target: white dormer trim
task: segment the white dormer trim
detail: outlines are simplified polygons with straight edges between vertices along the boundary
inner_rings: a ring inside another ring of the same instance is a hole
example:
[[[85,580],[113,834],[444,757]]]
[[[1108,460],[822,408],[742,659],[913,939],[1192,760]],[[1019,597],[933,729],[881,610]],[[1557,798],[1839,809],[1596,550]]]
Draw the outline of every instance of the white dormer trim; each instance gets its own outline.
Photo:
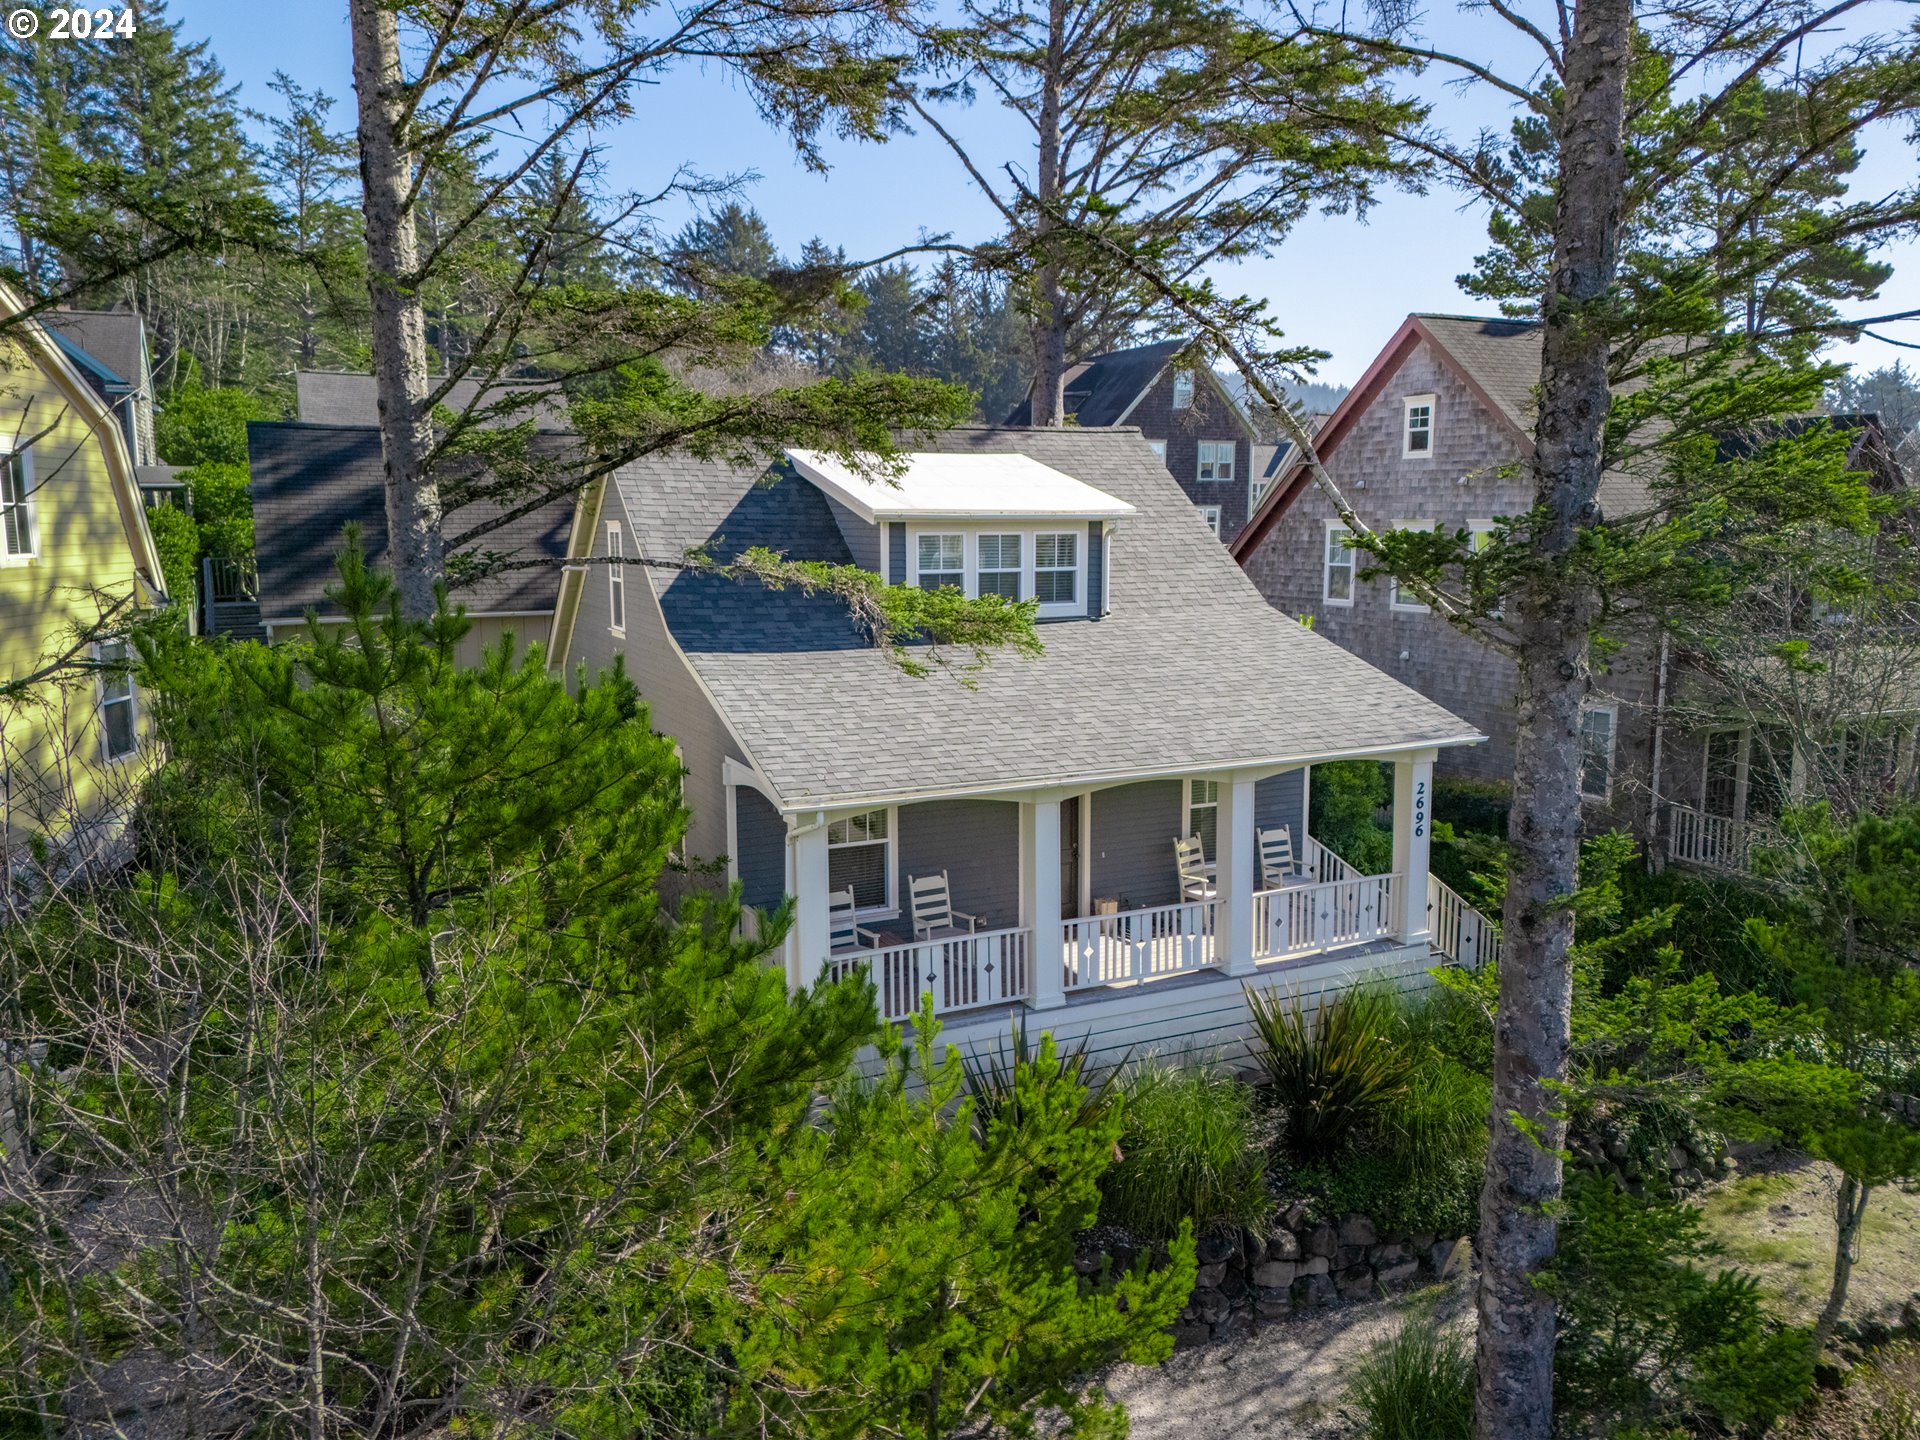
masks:
[[[873,456],[869,464],[855,465],[824,451],[787,450],[787,458],[802,477],[869,524],[887,521],[979,523],[1003,521],[1013,525],[1120,519],[1137,514],[1134,506],[1073,477],[1018,452],[967,454],[921,452],[896,457],[895,468]]]

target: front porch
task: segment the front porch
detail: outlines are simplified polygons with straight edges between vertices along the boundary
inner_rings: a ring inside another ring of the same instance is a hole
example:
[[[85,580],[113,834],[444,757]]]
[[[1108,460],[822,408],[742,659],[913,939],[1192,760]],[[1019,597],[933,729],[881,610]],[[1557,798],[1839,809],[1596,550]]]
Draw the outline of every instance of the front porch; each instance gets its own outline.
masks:
[[[1306,833],[1310,766],[1125,782],[1100,789],[946,801],[935,815],[920,807],[817,814],[790,828],[789,849],[796,917],[786,956],[794,985],[867,970],[886,1020],[908,1020],[927,994],[949,1027],[1004,1021],[1008,1012],[1074,1010],[1058,1018],[1101,1028],[1098,1012],[1125,998],[1127,1013],[1193,1003],[1192,986],[1223,988],[1237,1007],[1240,985],[1320,962],[1424,971],[1434,957],[1475,966],[1494,956],[1494,926],[1428,874],[1432,750],[1394,755],[1393,869],[1364,875]],[[947,877],[962,933],[916,934],[901,895],[902,882],[931,872]],[[1284,828],[1298,841],[1285,874],[1265,873],[1259,838]],[[1204,887],[1176,866],[1175,840],[1199,836],[1208,861]],[[856,891],[862,901],[857,938],[851,919],[830,917],[828,897]]]

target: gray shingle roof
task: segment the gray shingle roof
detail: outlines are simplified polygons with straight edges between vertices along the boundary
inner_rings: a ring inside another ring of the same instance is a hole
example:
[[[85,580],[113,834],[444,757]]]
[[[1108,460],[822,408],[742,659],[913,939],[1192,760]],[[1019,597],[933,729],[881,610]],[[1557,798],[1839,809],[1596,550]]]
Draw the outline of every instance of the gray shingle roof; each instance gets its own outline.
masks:
[[[113,381],[130,387],[139,385],[144,371],[144,334],[139,313],[129,310],[91,311],[51,309],[37,317],[51,330],[75,346],[112,374]]]
[[[1149,388],[1169,361],[1191,342],[1183,338],[1106,353],[1070,367],[1064,385],[1065,410],[1082,426],[1110,426],[1119,423],[1138,397]],[[1030,423],[1031,395],[1009,416],[1008,425],[1021,426]]]
[[[378,430],[371,426],[328,426],[297,422],[249,422],[248,435],[262,619],[298,618],[309,607],[330,613],[323,592],[335,579],[334,561],[346,523],[359,522],[369,560],[384,563],[387,550],[383,460]],[[573,500],[563,498],[484,536],[471,548],[522,558],[552,559],[553,565],[493,575],[455,593],[454,599],[473,613],[551,612],[554,605],[573,512]],[[451,522],[462,527],[499,514],[500,506],[479,503],[451,513]]]
[[[295,374],[297,418],[308,423],[339,425],[371,425],[377,423],[378,415],[375,382],[370,374],[324,371],[300,371]],[[454,411],[464,411],[482,392],[478,381],[462,380],[454,384],[445,402]],[[565,421],[556,408],[548,404],[538,411],[543,428],[560,428]],[[513,387],[496,385],[491,392],[496,395],[508,393]],[[445,377],[429,377],[429,383],[437,386]]]
[[[854,632],[844,608],[830,600],[669,569],[647,571],[676,642],[768,780],[789,805],[848,803],[916,793],[1086,781],[1458,741],[1473,734],[1470,725],[1270,607],[1213,537],[1157,457],[1133,430],[978,430],[948,431],[938,449],[1022,452],[1135,505],[1141,514],[1119,527],[1112,543],[1111,615],[1042,625],[1046,654],[1032,662],[998,656],[970,691],[946,675],[910,678]],[[768,473],[675,457],[652,457],[618,472],[620,492],[643,554],[665,557],[707,542],[722,556],[765,543],[798,558],[846,561],[848,550],[820,492],[784,468]]]

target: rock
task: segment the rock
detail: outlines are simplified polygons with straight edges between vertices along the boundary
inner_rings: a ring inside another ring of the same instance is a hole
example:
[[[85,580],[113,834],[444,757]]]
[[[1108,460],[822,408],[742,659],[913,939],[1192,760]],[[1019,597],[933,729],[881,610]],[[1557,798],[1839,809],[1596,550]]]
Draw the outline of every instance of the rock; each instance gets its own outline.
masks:
[[[1671,1171],[1679,1171],[1688,1167],[1690,1163],[1690,1157],[1686,1149],[1677,1143],[1669,1147],[1665,1157],[1666,1164],[1665,1168]]]
[[[1113,1273],[1117,1275],[1125,1274],[1131,1271],[1139,1252],[1126,1244],[1115,1244],[1112,1251]]]
[[[1738,1161],[1729,1153],[1724,1152],[1715,1158],[1714,1169],[1717,1176],[1724,1178],[1734,1173],[1738,1168]]]
[[[1305,1258],[1299,1265],[1300,1274],[1305,1276],[1324,1275],[1329,1274],[1332,1267],[1330,1258],[1326,1256],[1315,1255]]]
[[[1175,1348],[1188,1348],[1205,1344],[1211,1339],[1211,1329],[1208,1325],[1196,1322],[1175,1323],[1172,1330]]]
[[[1339,1272],[1335,1279],[1341,1298],[1352,1300],[1369,1298],[1374,1292],[1374,1273],[1368,1265],[1360,1264],[1347,1267]]]
[[[1246,1267],[1256,1266],[1264,1260],[1266,1248],[1264,1238],[1249,1230],[1243,1230],[1240,1237],[1240,1251]]]
[[[1076,1255],[1072,1263],[1076,1274],[1086,1277],[1099,1274],[1107,1259],[1098,1253],[1090,1255]]]
[[[1616,1160],[1623,1160],[1629,1151],[1625,1135],[1617,1130],[1608,1134],[1605,1138],[1605,1148],[1607,1155]]]
[[[1681,1171],[1678,1176],[1679,1183],[1688,1188],[1696,1188],[1704,1184],[1705,1178],[1701,1171],[1690,1166]]]
[[[1283,1289],[1290,1286],[1302,1269],[1297,1262],[1269,1260],[1252,1270],[1253,1283],[1257,1287]]]
[[[1402,1242],[1387,1242],[1372,1247],[1367,1256],[1368,1262],[1377,1267],[1389,1264],[1394,1264],[1411,1257],[1413,1252],[1409,1244]]]
[[[1420,1267],[1418,1260],[1409,1257],[1378,1266],[1375,1272],[1378,1283],[1383,1287],[1397,1287],[1413,1281],[1419,1275]]]
[[[1358,1213],[1346,1215],[1342,1220],[1338,1231],[1339,1241],[1342,1246],[1369,1246],[1375,1244],[1379,1239],[1375,1226],[1369,1217]]]
[[[1195,1285],[1196,1290],[1210,1290],[1219,1289],[1228,1269],[1224,1263],[1200,1265],[1197,1270]]]
[[[1308,1255],[1325,1257],[1330,1259],[1336,1254],[1339,1243],[1338,1236],[1333,1226],[1324,1222],[1314,1228],[1306,1238],[1305,1249]]]
[[[1232,1306],[1226,1296],[1217,1290],[1195,1290],[1192,1307],[1196,1319],[1211,1325],[1225,1320]]]
[[[1303,1275],[1295,1280],[1289,1293],[1293,1306],[1296,1310],[1312,1309],[1327,1303],[1334,1297],[1334,1282],[1324,1273]]]
[[[1348,1268],[1354,1265],[1367,1263],[1371,1247],[1356,1245],[1342,1245],[1333,1259],[1333,1268],[1337,1270]]]
[[[1281,1292],[1277,1299],[1262,1297],[1255,1300],[1254,1313],[1259,1320],[1266,1321],[1283,1320],[1292,1314],[1292,1303],[1286,1292]]]
[[[1428,1253],[1428,1267],[1438,1279],[1450,1279],[1466,1271],[1470,1263],[1472,1251],[1470,1240],[1462,1238],[1449,1241],[1438,1241]]]
[[[1417,1232],[1409,1238],[1411,1253],[1422,1254],[1430,1250],[1435,1243],[1441,1238],[1436,1232]]]
[[[1238,1249],[1237,1238],[1215,1233],[1200,1237],[1196,1244],[1196,1260],[1201,1265],[1221,1264],[1227,1261]]]
[[[1219,1288],[1220,1292],[1232,1302],[1236,1303],[1244,1299],[1250,1291],[1243,1270],[1228,1268]]]
[[[1272,1232],[1268,1237],[1265,1248],[1265,1259],[1269,1261],[1296,1261],[1302,1257],[1302,1247],[1299,1237],[1290,1230],[1279,1229]]]
[[[1307,1208],[1304,1202],[1296,1201],[1289,1206],[1280,1219],[1282,1226],[1289,1231],[1300,1232],[1304,1227]]]

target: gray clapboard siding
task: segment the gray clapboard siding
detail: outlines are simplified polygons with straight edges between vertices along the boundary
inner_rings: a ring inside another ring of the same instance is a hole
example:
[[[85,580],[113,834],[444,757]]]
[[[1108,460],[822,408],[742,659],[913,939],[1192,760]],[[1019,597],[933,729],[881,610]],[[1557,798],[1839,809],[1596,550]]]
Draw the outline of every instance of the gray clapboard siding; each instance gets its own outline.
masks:
[[[958,799],[902,806],[898,813],[899,879],[902,927],[906,924],[909,878],[947,871],[954,908],[979,916],[981,929],[1010,927],[1019,923],[1019,805],[1008,801]]]
[[[1105,581],[1104,566],[1105,560],[1101,522],[1093,521],[1088,523],[1088,550],[1086,612],[1089,618],[1098,619],[1104,611]]]
[[[1097,791],[1093,794],[1090,869],[1093,898],[1119,898],[1126,909],[1171,903],[1179,898],[1172,845],[1181,825],[1181,781],[1167,778]]]
[[[786,824],[776,808],[760,792],[741,785],[735,789],[736,868],[741,883],[743,903],[766,910],[778,905],[786,894]]]
[[[1306,834],[1305,819],[1302,808],[1304,770],[1296,769],[1258,781],[1255,787],[1255,829],[1290,827],[1296,856],[1301,852]]]
[[[868,522],[833,497],[822,492],[834,520],[840,531],[854,564],[873,573],[881,573],[882,553],[882,539],[879,525]]]
[[[901,585],[907,582],[907,526],[902,522],[889,522],[887,529],[887,542],[888,560],[887,579],[890,584]]]

